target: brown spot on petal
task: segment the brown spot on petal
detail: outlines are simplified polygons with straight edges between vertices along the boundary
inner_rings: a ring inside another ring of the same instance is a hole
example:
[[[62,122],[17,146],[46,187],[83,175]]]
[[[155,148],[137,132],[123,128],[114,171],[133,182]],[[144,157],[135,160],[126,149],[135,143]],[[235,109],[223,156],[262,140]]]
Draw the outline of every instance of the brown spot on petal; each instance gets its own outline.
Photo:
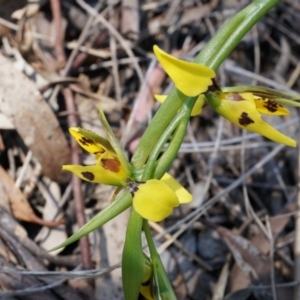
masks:
[[[118,173],[120,170],[121,165],[120,161],[116,158],[111,158],[113,159],[101,159],[101,161],[103,168],[104,168],[111,171],[115,173]]]
[[[231,93],[227,96],[227,100],[236,101],[240,101],[245,100],[239,93]]]
[[[268,99],[268,100],[264,102],[264,107],[269,111],[273,113],[275,113],[278,109],[278,107],[282,107],[279,103],[274,100],[270,99]]]
[[[88,138],[84,137],[83,137],[78,140],[82,145],[86,146],[95,144],[96,143],[92,140]]]
[[[245,126],[246,128],[246,126],[251,124],[255,122],[249,117],[248,113],[244,112],[243,112],[240,117],[239,120],[240,125]]]
[[[88,180],[91,181],[93,181],[95,177],[93,173],[89,172],[81,172],[82,176]]]
[[[211,92],[221,91],[221,90],[217,83],[216,82],[215,78],[210,79],[212,80],[212,84],[209,86],[208,87],[206,92],[210,93]]]

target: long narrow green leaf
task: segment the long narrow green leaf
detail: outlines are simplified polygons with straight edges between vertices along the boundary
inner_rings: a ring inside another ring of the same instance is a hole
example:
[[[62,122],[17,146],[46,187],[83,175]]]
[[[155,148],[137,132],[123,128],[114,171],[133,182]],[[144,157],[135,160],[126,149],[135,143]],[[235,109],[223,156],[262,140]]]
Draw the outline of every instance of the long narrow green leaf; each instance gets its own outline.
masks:
[[[132,173],[132,169],[131,166],[125,156],[118,141],[113,132],[106,118],[103,110],[101,105],[98,106],[99,112],[99,116],[102,124],[107,135],[108,139],[117,155],[122,165],[125,169],[128,175]]]
[[[68,245],[76,241],[93,231],[102,226],[109,221],[124,211],[131,206],[132,202],[132,198],[131,193],[127,191],[111,203],[111,204],[101,211],[82,227],[74,234],[65,241],[59,245],[49,250],[49,252],[59,249]]]
[[[153,273],[155,284],[155,299],[170,300],[176,300],[177,298],[173,290],[173,288],[168,278],[168,276],[163,265],[152,238],[147,220],[144,220],[143,225],[143,227],[147,241],[150,252],[153,268]]]
[[[133,209],[131,213],[127,228],[125,242],[123,250],[122,261],[122,274],[123,288],[125,300],[134,300],[138,299],[138,297],[143,278],[144,272],[144,260],[145,262],[142,246],[141,236],[143,219],[137,212]]]

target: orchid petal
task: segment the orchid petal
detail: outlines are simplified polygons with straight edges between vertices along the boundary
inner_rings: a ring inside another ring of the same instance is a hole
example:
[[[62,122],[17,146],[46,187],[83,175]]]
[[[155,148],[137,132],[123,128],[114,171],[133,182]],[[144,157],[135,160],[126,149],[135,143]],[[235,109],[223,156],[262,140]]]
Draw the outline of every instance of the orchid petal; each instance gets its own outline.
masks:
[[[141,287],[140,288],[140,292],[146,300],[154,300],[153,295],[153,278],[152,280],[153,274],[153,269],[152,264],[149,258],[144,254],[145,262],[144,269],[144,273]]]
[[[71,127],[69,130],[71,134],[82,148],[86,150],[88,152],[97,155],[104,153],[106,151],[114,152],[108,140],[105,139],[93,132],[79,128]]]
[[[221,104],[217,107],[214,108],[218,113],[238,126],[244,129],[248,130],[252,132],[258,133],[276,142],[284,144],[289,146],[296,147],[296,142],[292,139],[281,133],[264,121],[262,120],[261,116],[256,107],[254,101],[247,96],[247,97],[243,94],[228,94],[227,97],[225,93],[225,99],[222,99]]]
[[[139,185],[133,196],[133,206],[136,211],[144,218],[155,222],[159,222],[171,214],[173,210],[173,208],[179,206],[179,201],[177,196],[175,192],[166,184],[159,180],[155,179],[151,179],[146,182]]]
[[[104,169],[116,175],[118,178],[125,179],[125,178],[130,176],[131,175],[127,173],[120,161],[116,156],[109,153],[110,152],[105,152],[105,153],[101,155],[101,156],[97,161],[97,165],[99,165]]]
[[[285,108],[279,103],[276,101],[272,99],[263,99],[259,97],[254,97],[255,99],[255,104],[258,111],[263,114],[270,115],[289,115],[289,110]]]
[[[260,97],[248,92],[244,92],[246,93],[232,93],[227,95],[237,95],[241,97],[242,98],[254,103],[256,107],[257,111],[258,111],[263,114],[268,115],[287,115],[289,114],[289,110],[285,108],[279,103],[273,99],[263,98]]]
[[[152,293],[153,295],[153,285],[151,280],[148,281],[144,283],[143,282],[140,288],[140,292],[146,300],[154,300]]]
[[[213,84],[212,80],[216,75],[213,70],[206,66],[191,62],[180,60],[168,54],[155,45],[153,48],[155,54],[165,71],[173,81],[175,85],[180,91],[186,95],[191,97],[196,96],[207,91],[209,86]]]
[[[168,185],[176,194],[178,198],[180,204],[192,202],[192,196],[176,179],[169,174],[167,173],[165,173],[163,177],[162,176],[161,181]]]
[[[108,170],[99,165],[88,166],[74,165],[63,165],[62,169],[65,170],[72,172],[83,180],[90,182],[110,185],[117,186],[122,186],[123,182],[122,178],[115,173]]]

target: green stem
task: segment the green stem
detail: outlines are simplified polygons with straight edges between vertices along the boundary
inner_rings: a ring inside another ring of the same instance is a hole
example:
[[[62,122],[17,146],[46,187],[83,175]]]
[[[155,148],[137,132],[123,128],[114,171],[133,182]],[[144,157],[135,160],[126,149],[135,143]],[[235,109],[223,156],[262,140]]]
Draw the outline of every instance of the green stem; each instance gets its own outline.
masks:
[[[175,87],[169,94],[166,100],[161,106],[151,121],[145,132],[142,137],[132,158],[131,164],[136,168],[142,167],[145,163],[147,159],[153,148],[164,131],[177,113],[180,108],[184,103],[187,97],[179,91]]]
[[[189,123],[190,113],[193,107],[195,101],[190,101],[194,99],[188,99],[187,103],[186,101],[186,106],[182,107],[189,109],[189,112],[185,114],[184,119],[183,117],[168,147],[160,158],[157,164],[154,175],[154,178],[161,178],[169,168],[174,160],[180,148],[185,135],[188,124]]]
[[[153,267],[153,272],[155,283],[157,298],[160,299],[176,300],[177,298],[174,292],[171,284],[168,278],[168,276],[163,265],[161,261],[160,256],[157,251],[151,235],[149,227],[148,222],[149,221],[145,220],[143,222],[143,227],[145,235],[149,249]]]
[[[131,213],[127,227],[126,233],[126,237],[123,250],[122,259],[122,275],[123,287],[124,295],[126,300],[138,299],[138,297],[143,278],[144,272],[144,255],[142,247],[141,234],[143,222],[143,218],[133,209]]]
[[[254,0],[253,2],[233,17],[224,25],[204,48],[195,59],[195,63],[196,62],[204,64],[208,66],[216,71],[219,67],[241,40],[262,17],[271,9],[277,4],[278,4],[280,0]]]
[[[75,233],[61,244],[47,251],[50,252],[66,246],[78,240],[84,236],[95,230],[99,228],[118,215],[124,211],[132,205],[132,194],[128,191],[126,191],[116,199],[108,206],[102,210],[89,221]]]
[[[155,166],[157,162],[157,159],[163,147],[167,141],[174,131],[176,129],[174,136],[167,150],[163,155],[166,159],[171,164],[174,158],[166,154],[171,146],[172,147],[176,140],[177,142],[177,146],[180,148],[181,143],[185,133],[185,130],[182,134],[182,138],[178,137],[178,128],[181,128],[183,122],[187,124],[189,120],[189,115],[194,105],[197,98],[195,97],[185,102],[181,110],[177,114],[163,133],[157,142],[150,155],[142,177],[142,181],[145,181],[151,178],[153,178]],[[159,176],[154,176],[154,178],[161,178],[165,172]],[[175,154],[177,154],[177,150]]]

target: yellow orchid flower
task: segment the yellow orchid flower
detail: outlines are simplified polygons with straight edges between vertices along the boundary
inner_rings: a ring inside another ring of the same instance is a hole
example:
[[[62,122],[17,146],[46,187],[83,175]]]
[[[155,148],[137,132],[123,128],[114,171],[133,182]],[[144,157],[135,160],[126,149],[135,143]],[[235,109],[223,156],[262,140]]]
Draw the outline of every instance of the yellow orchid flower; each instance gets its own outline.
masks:
[[[76,140],[86,151],[95,155],[96,160],[96,164],[91,166],[71,165],[64,165],[63,170],[71,171],[83,180],[90,182],[99,183],[127,188],[132,192],[133,200],[133,206],[138,213],[146,219],[153,221],[161,221],[172,213],[174,207],[177,207],[179,204],[191,202],[193,196],[186,190],[170,175],[166,173],[161,180],[155,179],[147,180],[146,182],[138,183],[130,177],[132,174],[128,173],[122,165],[109,141],[92,132],[79,128],[70,128],[70,133]]]
[[[274,100],[269,99],[265,99],[255,96],[251,93],[221,93],[219,96],[219,105],[214,106],[215,111],[239,127],[262,135],[276,142],[295,147],[297,142],[278,131],[262,119],[260,113],[271,115],[284,115],[289,114],[288,110],[284,108]],[[212,94],[206,96],[209,98],[214,96]]]
[[[213,80],[216,76],[215,71],[206,66],[191,62],[180,60],[168,54],[159,48],[158,46],[154,45],[153,50],[158,60],[162,66],[165,71],[173,81],[175,85],[180,91],[186,95],[191,97],[196,96],[207,91],[209,86],[213,85]],[[197,74],[197,76],[194,75]]]
[[[71,134],[79,144],[83,148],[88,152],[95,155],[96,160],[96,164],[91,166],[71,165],[64,165],[63,170],[71,171],[83,180],[96,183],[99,183],[116,186],[124,186],[126,178],[130,176],[125,170],[110,144],[109,141],[96,134],[80,128],[70,128],[69,130]]]
[[[144,183],[134,183],[129,187],[133,195],[133,206],[136,211],[144,218],[152,221],[157,222],[161,221],[172,213],[174,207],[180,206],[178,204],[189,203],[192,199],[192,195],[185,189],[170,175],[167,172],[160,180],[154,179],[149,180]]]
[[[246,129],[252,132],[258,133],[276,142],[295,147],[297,142],[281,133],[264,121],[263,121],[260,114],[277,115],[284,115],[289,114],[289,111],[281,106],[277,101],[270,98],[259,97],[253,93],[222,93],[214,81],[215,75],[214,71],[207,67],[199,64],[180,60],[164,52],[156,46],[154,46],[154,52],[166,72],[171,78],[178,89],[187,96],[191,97],[203,94],[205,94],[208,103],[212,106],[215,111],[241,128]],[[163,101],[165,98],[159,97],[158,101]],[[203,103],[204,106],[204,100],[200,98]]]
[[[191,112],[191,116],[196,116],[200,114],[201,114],[203,108],[206,103],[205,96],[201,94],[202,95],[199,95]],[[154,95],[154,97],[158,102],[162,103],[166,100],[167,96],[168,95]]]

